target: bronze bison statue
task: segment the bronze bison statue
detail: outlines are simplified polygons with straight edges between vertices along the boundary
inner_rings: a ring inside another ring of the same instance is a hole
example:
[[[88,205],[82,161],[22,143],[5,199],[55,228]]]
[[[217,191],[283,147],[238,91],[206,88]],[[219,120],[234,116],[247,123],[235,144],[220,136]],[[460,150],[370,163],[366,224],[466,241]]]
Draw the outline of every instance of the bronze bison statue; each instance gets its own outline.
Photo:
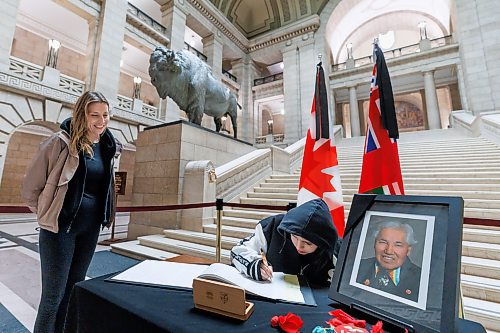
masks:
[[[213,117],[217,132],[221,129],[222,123],[221,118],[226,115],[230,115],[233,126],[234,137],[237,138],[237,109],[238,105],[236,97],[231,91],[214,77],[209,66],[193,54],[185,50],[176,51],[163,47],[157,47],[150,56],[149,74],[152,82],[161,98],[170,97],[178,105],[181,110],[185,111],[190,122],[200,125],[203,117],[203,113]]]

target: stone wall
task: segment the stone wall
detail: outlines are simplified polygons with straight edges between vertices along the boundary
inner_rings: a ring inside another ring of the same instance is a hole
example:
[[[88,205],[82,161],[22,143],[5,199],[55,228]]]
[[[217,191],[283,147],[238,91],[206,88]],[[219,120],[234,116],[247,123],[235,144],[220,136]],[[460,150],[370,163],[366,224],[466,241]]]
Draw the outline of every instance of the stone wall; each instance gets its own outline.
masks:
[[[45,66],[48,52],[48,40],[42,37],[17,26],[16,29],[13,42],[11,55],[13,56],[41,66]],[[86,73],[86,67],[85,55],[79,53],[67,48],[62,45],[59,51],[57,64],[57,68],[61,73],[77,79],[84,81]],[[33,51],[37,49],[37,53]]]
[[[19,132],[15,132],[11,137],[8,145],[4,170],[0,187],[0,203],[8,205],[25,205],[20,195],[20,188],[26,169],[35,153],[38,149],[39,143],[46,137],[39,135],[31,134]]]
[[[132,200],[132,206],[167,205],[173,205],[182,204],[182,199],[185,167],[190,161],[209,160],[217,167],[255,150],[254,146],[239,140],[235,140],[226,136],[184,121],[176,121],[168,124],[149,128],[138,134]],[[141,212],[131,213],[128,236],[131,240],[142,235],[162,233],[163,229],[177,229],[180,225],[180,211],[160,211],[158,212]]]
[[[150,84],[150,83],[143,80],[141,86],[141,100],[146,104],[157,106],[160,99],[155,87]],[[120,78],[118,90],[118,94],[124,96],[131,98],[133,97],[133,88],[134,90],[133,76],[120,72]]]

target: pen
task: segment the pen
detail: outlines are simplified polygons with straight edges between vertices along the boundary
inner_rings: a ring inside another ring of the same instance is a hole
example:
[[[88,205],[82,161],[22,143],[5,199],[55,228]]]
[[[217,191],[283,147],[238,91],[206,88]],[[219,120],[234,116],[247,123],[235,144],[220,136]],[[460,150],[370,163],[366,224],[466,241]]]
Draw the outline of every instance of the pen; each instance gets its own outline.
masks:
[[[263,250],[261,248],[260,254],[261,254],[262,261],[266,267],[267,265],[268,267],[268,264],[266,256]]]
[[[263,250],[261,249],[260,251],[262,262],[263,263],[265,268],[268,272],[268,274],[273,274],[272,273],[272,271],[270,271],[270,267],[268,266],[268,262],[265,254]],[[272,279],[272,275],[270,275],[268,278],[269,281],[273,280]]]

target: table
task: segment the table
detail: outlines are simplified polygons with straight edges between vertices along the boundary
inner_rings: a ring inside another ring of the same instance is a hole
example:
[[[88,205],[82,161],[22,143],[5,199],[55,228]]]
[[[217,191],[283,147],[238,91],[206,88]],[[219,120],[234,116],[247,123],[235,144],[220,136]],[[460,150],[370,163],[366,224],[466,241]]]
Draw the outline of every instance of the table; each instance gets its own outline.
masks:
[[[76,284],[71,296],[67,320],[66,332],[70,333],[130,333],[145,332],[149,333],[166,332],[229,332],[279,332],[270,326],[270,318],[275,315],[284,315],[290,312],[300,315],[304,322],[304,326],[301,332],[311,332],[314,327],[318,325],[324,326],[324,322],[330,318],[327,312],[334,309],[328,305],[332,302],[328,297],[328,289],[315,289],[314,294],[319,307],[312,307],[289,304],[277,303],[253,299],[255,306],[255,311],[246,322],[242,322],[202,311],[193,307],[192,291],[167,289],[155,287],[106,282],[107,275]],[[462,320],[460,332],[475,333],[487,333],[481,325],[470,321]]]

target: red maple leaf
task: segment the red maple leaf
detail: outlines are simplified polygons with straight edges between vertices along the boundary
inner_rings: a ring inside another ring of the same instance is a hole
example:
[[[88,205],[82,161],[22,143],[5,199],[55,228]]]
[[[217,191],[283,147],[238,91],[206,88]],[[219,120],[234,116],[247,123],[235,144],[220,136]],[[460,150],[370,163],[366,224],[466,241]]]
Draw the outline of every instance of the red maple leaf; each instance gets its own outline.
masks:
[[[300,181],[298,189],[305,188],[322,199],[324,192],[334,192],[336,191],[331,182],[333,175],[324,172],[324,170],[338,165],[337,158],[336,147],[330,147],[330,139],[322,139],[325,141],[315,151],[313,150],[316,142],[311,136],[310,131],[308,131],[306,143],[304,150],[304,154]]]

